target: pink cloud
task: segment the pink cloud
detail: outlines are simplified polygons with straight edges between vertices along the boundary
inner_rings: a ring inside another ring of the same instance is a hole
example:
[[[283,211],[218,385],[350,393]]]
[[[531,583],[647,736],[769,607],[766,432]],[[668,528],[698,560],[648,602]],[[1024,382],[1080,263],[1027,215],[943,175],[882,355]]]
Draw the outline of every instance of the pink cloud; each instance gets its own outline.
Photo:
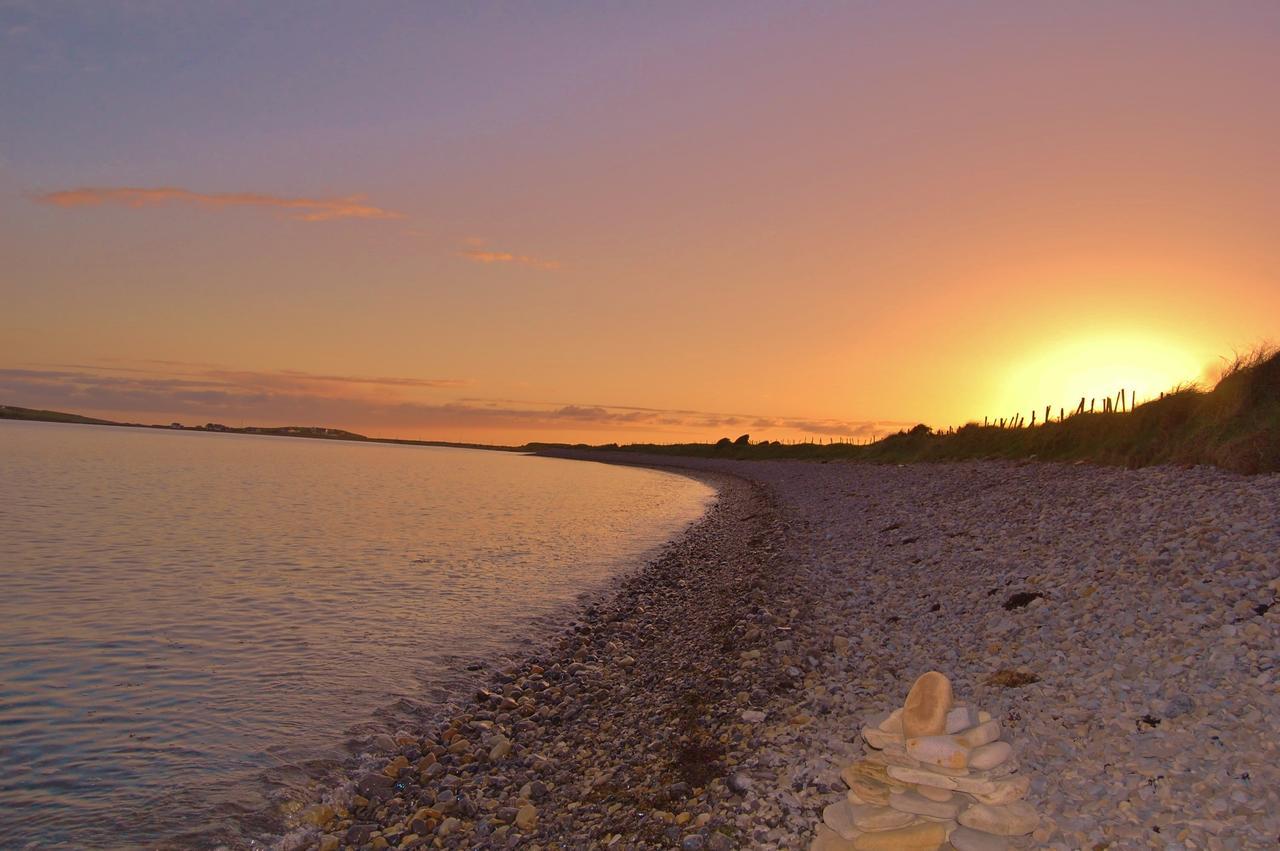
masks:
[[[64,208],[112,204],[135,208],[179,203],[219,209],[234,207],[264,207],[285,211],[289,218],[309,222],[349,219],[383,220],[404,218],[404,214],[368,204],[364,196],[356,195],[339,198],[289,198],[260,193],[202,193],[176,187],[141,188],[131,187],[83,187],[57,191],[38,196],[37,201]]]
[[[468,240],[468,247],[460,252],[460,255],[474,262],[487,265],[492,264],[516,264],[547,271],[559,269],[562,264],[557,260],[541,258],[499,250],[493,250],[485,247],[484,239],[473,238]]]

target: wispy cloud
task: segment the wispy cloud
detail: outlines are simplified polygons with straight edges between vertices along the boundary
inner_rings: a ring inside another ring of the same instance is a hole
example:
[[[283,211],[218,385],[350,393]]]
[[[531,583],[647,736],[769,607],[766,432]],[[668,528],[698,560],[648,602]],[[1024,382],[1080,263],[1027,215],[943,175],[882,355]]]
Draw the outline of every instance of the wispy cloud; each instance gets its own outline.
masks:
[[[253,192],[225,193],[203,193],[176,187],[139,188],[135,187],[82,187],[47,193],[36,197],[41,203],[68,208],[109,204],[137,208],[170,204],[187,204],[217,209],[240,207],[271,208],[282,212],[289,218],[300,221],[317,222],[345,219],[383,220],[404,218],[404,214],[370,204],[363,195],[327,198],[285,197]]]
[[[543,258],[501,250],[497,250],[487,247],[484,240],[474,238],[467,241],[467,247],[460,251],[460,255],[474,262],[482,264],[514,264],[549,271],[561,268],[562,264],[558,260]]]
[[[273,395],[343,397],[378,394],[384,398],[387,391],[458,389],[470,384],[466,379],[443,378],[367,376],[309,372],[297,370],[242,370],[211,364],[200,364],[167,360],[136,361],[144,366],[65,364],[47,364],[34,369],[0,370],[1,375],[35,381],[60,382],[83,387],[102,386],[106,387],[187,391],[192,389],[224,391],[230,395]]]
[[[131,367],[51,366],[21,369],[0,369],[0,403],[132,419],[152,417],[274,425],[318,425],[375,430],[380,433],[458,435],[473,431],[506,431],[516,439],[562,439],[567,434],[595,433],[603,440],[699,439],[708,439],[750,431],[755,437],[813,435],[866,438],[896,431],[909,423],[771,417],[677,409],[478,398],[441,399],[438,394],[466,384],[458,379],[377,378],[289,371],[253,371],[175,364],[171,370]]]

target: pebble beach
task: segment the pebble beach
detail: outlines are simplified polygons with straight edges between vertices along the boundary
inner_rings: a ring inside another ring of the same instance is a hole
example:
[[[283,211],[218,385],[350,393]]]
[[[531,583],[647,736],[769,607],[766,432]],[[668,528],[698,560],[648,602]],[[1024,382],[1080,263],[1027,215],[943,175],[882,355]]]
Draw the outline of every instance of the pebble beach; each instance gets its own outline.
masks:
[[[1120,468],[992,461],[898,466],[781,461],[745,462],[564,451],[560,456],[662,466],[705,478],[719,486],[720,498],[707,517],[578,615],[546,646],[481,673],[474,692],[429,728],[389,732],[370,741],[365,759],[317,800],[291,809],[280,849],[484,848],[573,849],[806,849],[826,809],[849,792],[841,773],[864,752],[861,729],[902,704],[914,680],[931,669],[946,673],[958,695],[998,719],[1022,771],[1032,778],[1025,799],[1040,816],[1034,831],[1008,840],[1010,847],[1061,849],[1274,849],[1280,839],[1280,475],[1243,477],[1210,468]]]

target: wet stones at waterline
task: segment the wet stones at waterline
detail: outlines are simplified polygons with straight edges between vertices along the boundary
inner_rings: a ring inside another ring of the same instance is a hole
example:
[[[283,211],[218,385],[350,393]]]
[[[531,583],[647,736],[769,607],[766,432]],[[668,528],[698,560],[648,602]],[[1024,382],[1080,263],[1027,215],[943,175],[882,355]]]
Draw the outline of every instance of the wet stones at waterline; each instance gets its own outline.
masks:
[[[1001,740],[1001,724],[987,713],[954,701],[950,680],[939,672],[929,672],[920,677],[910,689],[903,707],[867,723],[861,734],[870,749],[868,755],[846,767],[841,775],[848,788],[846,798],[824,808],[810,851],[870,851],[895,849],[989,851],[1025,847],[1026,837],[1038,828],[1039,814],[1024,798],[1030,786],[1030,776],[1020,773],[1010,742]]]

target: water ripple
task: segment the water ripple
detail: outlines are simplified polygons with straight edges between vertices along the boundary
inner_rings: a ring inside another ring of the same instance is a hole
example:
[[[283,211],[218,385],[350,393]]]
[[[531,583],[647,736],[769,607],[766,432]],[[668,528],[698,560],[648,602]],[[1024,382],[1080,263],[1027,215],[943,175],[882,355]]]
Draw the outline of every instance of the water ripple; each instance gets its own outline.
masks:
[[[303,787],[350,755],[352,737],[421,714],[461,682],[461,667],[507,648],[702,514],[712,492],[700,483],[660,473],[499,453],[0,421],[0,558],[0,832],[8,846],[124,848],[163,843],[199,847],[251,834],[275,792]]]

